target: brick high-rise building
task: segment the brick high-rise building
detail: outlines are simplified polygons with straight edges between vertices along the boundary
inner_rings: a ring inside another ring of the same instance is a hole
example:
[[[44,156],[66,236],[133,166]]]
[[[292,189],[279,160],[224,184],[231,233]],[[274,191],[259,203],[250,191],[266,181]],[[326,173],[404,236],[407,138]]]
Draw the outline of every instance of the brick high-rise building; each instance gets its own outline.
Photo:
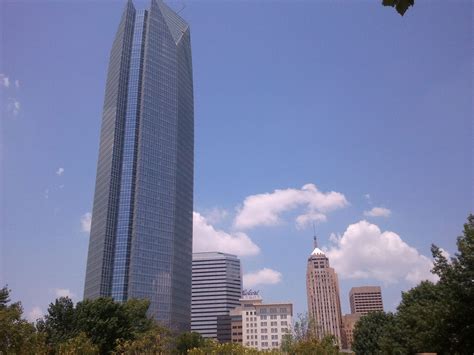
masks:
[[[308,259],[307,268],[307,287],[308,313],[311,319],[314,323],[316,333],[319,338],[329,335],[334,335],[340,347],[342,347],[342,321],[338,280],[337,275],[334,269],[330,267],[328,259],[322,250],[317,247],[316,236],[314,249]]]

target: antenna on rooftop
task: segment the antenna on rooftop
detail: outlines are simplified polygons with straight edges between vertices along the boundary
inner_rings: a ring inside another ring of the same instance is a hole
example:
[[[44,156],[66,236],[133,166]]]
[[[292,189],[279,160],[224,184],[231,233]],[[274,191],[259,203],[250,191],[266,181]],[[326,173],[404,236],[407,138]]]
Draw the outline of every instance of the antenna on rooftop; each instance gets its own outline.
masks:
[[[317,240],[315,225],[314,221],[313,223],[313,234],[314,248],[317,248],[318,247]]]

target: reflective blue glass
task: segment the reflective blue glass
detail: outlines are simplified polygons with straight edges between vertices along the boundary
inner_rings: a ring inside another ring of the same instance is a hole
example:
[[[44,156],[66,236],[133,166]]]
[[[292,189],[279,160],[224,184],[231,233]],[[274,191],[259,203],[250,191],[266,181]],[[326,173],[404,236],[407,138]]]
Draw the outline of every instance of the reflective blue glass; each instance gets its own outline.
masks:
[[[134,185],[137,149],[136,151],[139,125],[139,108],[140,104],[142,63],[144,47],[145,22],[146,12],[143,10],[137,12],[135,20],[130,63],[127,103],[127,107],[124,128],[124,141],[122,151],[121,177],[118,212],[115,242],[115,246],[114,263],[112,281],[112,296],[115,300],[123,301],[127,300],[128,277],[128,271],[132,230],[134,195]]]
[[[101,137],[101,145],[111,145],[115,147],[111,154],[99,157],[98,178],[100,169],[114,161],[115,188],[113,198],[109,197],[111,188],[96,184],[92,226],[106,210],[110,236],[108,241],[111,252],[94,261],[91,255],[101,253],[91,249],[93,235],[95,247],[103,243],[104,230],[92,227],[89,254],[85,297],[89,298],[111,294],[116,300],[123,301],[132,298],[145,298],[151,301],[149,312],[157,320],[168,326],[183,330],[190,329],[192,237],[194,126],[192,67],[189,25],[161,1],[152,0],[149,11],[133,11],[131,24],[132,30],[120,35],[125,45],[113,52],[109,66],[109,76],[114,76],[115,80],[125,85],[126,91],[114,98],[125,106],[119,118],[118,104],[109,112],[120,125],[111,126],[106,122],[104,113],[102,128],[115,137],[114,141]],[[128,64],[126,76],[117,76],[115,61],[124,62],[124,67]],[[104,279],[103,288],[99,291],[91,281],[95,277]],[[110,182],[112,174],[108,172],[99,179]],[[107,84],[106,95],[117,93]],[[129,1],[126,11],[132,13],[133,6]],[[107,279],[103,278],[105,267],[109,270]],[[100,210],[96,207],[96,201],[101,201]],[[93,271],[88,268],[93,264],[97,266]]]

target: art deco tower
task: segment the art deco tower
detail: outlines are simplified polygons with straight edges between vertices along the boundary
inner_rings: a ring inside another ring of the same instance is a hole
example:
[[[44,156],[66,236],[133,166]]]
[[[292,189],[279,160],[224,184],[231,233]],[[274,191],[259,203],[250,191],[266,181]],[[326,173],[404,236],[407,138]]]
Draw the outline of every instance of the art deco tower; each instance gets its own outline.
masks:
[[[342,347],[342,322],[340,300],[338,279],[334,269],[329,266],[329,260],[321,249],[318,248],[315,236],[314,245],[314,249],[308,259],[307,270],[307,289],[308,313],[314,325],[317,336],[321,338],[327,335],[334,335],[338,343],[339,347]]]
[[[160,0],[152,0],[149,10],[136,10],[131,0],[126,5],[111,49],[105,94],[96,182],[85,284],[84,298],[111,297],[119,301],[135,298],[151,300],[149,312],[159,322],[179,330],[190,330],[192,247],[193,173],[194,125],[192,65],[191,58],[190,31],[188,24]]]

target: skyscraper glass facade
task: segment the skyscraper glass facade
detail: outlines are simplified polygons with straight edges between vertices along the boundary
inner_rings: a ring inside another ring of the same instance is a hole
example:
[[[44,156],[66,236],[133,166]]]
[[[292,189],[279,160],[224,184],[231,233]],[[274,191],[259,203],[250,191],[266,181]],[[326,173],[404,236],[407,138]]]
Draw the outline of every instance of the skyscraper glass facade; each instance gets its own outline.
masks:
[[[131,1],[127,2],[111,52],[106,89],[87,268],[84,298],[110,296],[119,301],[135,298],[145,298],[151,301],[149,313],[165,325],[186,331],[190,326],[192,242],[193,174],[194,126],[192,68],[189,25],[160,0],[152,0],[150,9],[136,11]]]

